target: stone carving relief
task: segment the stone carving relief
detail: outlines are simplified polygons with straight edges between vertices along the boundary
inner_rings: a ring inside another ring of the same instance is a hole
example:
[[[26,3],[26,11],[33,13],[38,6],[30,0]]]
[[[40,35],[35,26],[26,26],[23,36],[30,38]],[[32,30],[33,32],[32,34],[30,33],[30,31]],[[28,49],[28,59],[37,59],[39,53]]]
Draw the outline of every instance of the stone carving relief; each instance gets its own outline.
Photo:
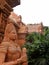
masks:
[[[4,39],[3,40],[1,44],[0,45],[0,65],[21,65],[19,64],[24,65],[28,65],[27,59],[26,48],[23,48],[21,49],[16,40],[17,38],[17,32],[14,25],[12,24],[14,23],[11,23],[7,24],[5,31]]]

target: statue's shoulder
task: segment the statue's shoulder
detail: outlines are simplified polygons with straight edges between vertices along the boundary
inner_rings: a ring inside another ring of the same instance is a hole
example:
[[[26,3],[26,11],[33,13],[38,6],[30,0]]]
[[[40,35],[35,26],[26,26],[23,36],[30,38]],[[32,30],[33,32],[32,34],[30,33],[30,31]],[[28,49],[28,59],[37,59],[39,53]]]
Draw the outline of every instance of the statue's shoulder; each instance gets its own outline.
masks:
[[[0,52],[5,52],[6,54],[8,47],[8,43],[6,42],[2,42],[0,45]]]
[[[7,47],[10,45],[10,42],[3,42],[0,44],[4,46]]]

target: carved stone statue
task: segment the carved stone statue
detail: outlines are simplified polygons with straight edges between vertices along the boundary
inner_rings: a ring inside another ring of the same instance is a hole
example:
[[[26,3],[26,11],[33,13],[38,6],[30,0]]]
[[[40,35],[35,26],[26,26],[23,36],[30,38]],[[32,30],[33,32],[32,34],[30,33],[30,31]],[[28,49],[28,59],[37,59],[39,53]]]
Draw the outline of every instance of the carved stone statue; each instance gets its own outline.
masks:
[[[0,45],[0,65],[28,65],[26,52],[26,48],[21,49],[17,43],[16,42],[17,37],[17,33],[15,29],[15,25],[14,27],[13,23],[8,23],[10,24],[7,24],[5,31],[5,35],[3,41]]]

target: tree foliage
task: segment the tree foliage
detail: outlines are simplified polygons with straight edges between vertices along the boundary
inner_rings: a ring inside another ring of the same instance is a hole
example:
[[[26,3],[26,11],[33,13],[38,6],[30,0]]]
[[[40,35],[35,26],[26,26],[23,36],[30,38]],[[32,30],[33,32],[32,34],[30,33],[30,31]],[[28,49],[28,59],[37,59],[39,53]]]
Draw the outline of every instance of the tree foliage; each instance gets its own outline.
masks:
[[[27,49],[28,61],[28,65],[49,65],[49,28],[44,28],[44,34],[37,33],[35,32],[31,34],[29,34],[26,38],[26,44],[24,45]]]

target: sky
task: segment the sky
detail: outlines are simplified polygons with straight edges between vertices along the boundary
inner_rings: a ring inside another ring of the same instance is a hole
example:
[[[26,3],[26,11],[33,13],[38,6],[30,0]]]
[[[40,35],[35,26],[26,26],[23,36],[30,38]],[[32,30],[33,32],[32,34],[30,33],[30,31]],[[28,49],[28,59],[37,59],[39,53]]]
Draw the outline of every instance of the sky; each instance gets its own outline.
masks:
[[[49,0],[21,0],[21,4],[18,6],[14,7],[14,12],[17,14],[22,16],[22,21],[26,24],[30,24],[41,23],[42,22],[44,26],[49,26]]]

